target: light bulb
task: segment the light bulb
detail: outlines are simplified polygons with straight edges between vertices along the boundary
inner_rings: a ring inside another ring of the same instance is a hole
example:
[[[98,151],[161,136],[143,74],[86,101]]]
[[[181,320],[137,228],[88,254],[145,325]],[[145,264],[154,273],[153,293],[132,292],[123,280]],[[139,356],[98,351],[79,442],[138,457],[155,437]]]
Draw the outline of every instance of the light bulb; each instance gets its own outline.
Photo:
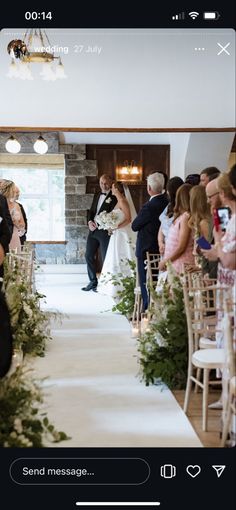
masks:
[[[132,175],[138,175],[139,173],[138,167],[137,166],[133,166],[131,172]]]
[[[65,73],[64,67],[61,61],[61,58],[58,65],[57,65],[55,70],[56,78],[62,79],[66,79],[67,77]]]
[[[34,144],[34,149],[36,153],[41,154],[41,155],[46,153],[48,150],[48,145],[47,143],[42,136],[39,136],[35,143]]]
[[[6,150],[11,153],[14,154],[20,153],[19,152],[21,148],[21,145],[12,135],[7,141],[5,145]]]
[[[16,63],[14,58],[12,58],[11,63],[10,63],[8,72],[7,77],[12,78],[19,77],[19,71]]]

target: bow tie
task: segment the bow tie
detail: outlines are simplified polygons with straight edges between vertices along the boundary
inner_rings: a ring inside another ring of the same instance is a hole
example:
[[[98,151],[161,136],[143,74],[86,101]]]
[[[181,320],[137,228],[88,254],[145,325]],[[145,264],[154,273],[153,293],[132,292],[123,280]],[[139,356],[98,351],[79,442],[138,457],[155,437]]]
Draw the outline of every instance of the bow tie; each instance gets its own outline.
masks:
[[[107,195],[107,193],[103,192],[101,192],[101,195]]]

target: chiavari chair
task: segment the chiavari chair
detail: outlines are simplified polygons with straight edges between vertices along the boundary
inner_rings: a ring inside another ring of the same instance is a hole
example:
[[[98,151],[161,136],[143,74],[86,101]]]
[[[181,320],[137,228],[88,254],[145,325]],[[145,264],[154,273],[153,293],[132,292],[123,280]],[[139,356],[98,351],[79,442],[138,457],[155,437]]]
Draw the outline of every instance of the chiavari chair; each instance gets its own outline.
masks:
[[[234,418],[234,430],[236,423],[236,365],[235,352],[233,346],[235,334],[235,328],[234,305],[232,300],[226,299],[224,305],[224,309],[223,328],[225,343],[225,369],[226,373],[227,395],[225,403],[223,397],[223,410],[224,408],[223,417],[223,428],[221,442],[221,447],[225,446],[230,429],[233,416]]]
[[[202,332],[211,331],[208,322],[207,312],[215,310],[213,303],[214,295],[211,293],[217,291],[212,286],[195,288],[190,296],[186,280],[184,278],[183,290],[188,332],[188,370],[184,406],[184,412],[187,414],[191,392],[192,382],[203,389],[202,412],[202,427],[203,431],[207,431],[208,412],[208,400],[209,384],[219,384],[219,381],[209,381],[209,375],[211,369],[222,369],[224,364],[224,349],[212,348],[199,349],[199,340]],[[203,383],[199,379],[199,369],[203,369]],[[194,372],[197,372],[196,377]]]

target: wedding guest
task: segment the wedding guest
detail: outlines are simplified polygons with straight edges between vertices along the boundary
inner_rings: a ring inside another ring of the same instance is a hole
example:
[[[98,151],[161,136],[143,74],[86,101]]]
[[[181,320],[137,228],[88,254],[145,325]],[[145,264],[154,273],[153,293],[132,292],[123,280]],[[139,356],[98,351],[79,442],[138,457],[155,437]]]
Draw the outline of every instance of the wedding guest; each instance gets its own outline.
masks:
[[[5,181],[4,185],[2,188],[2,194],[6,197],[13,224],[13,232],[9,246],[10,249],[16,249],[19,253],[21,250],[21,246],[19,232],[24,233],[25,229],[25,225],[19,204],[15,200],[15,184],[11,181]]]
[[[143,303],[143,312],[148,308],[148,294],[146,286],[146,271],[144,262],[146,258],[146,252],[155,253],[159,253],[159,249],[157,241],[157,237],[160,224],[159,216],[162,213],[168,202],[167,196],[163,191],[165,182],[164,177],[161,173],[156,172],[147,176],[147,190],[150,197],[149,201],[144,204],[137,216],[132,223],[131,227],[134,232],[138,232],[136,246],[136,254],[138,267],[138,271],[142,297]]]
[[[229,180],[231,184],[232,192],[236,197],[236,164],[234,165],[233,165],[228,174]]]
[[[103,211],[110,212],[113,210],[117,202],[117,198],[111,193],[112,178],[108,175],[104,174],[99,178],[99,183],[101,191],[95,195],[88,215],[88,224],[89,232],[87,240],[86,251],[85,255],[89,280],[89,284],[81,289],[84,291],[92,291],[96,292],[98,281],[96,273],[96,264],[95,257],[100,247],[102,263],[104,263],[105,258],[110,238],[107,230],[98,229],[95,216]]]
[[[191,185],[191,186],[195,186],[199,184],[200,182],[200,175],[198,174],[190,174],[186,177],[185,182],[186,183],[187,183]]]
[[[2,194],[2,190],[4,186],[5,181],[4,179],[0,179],[0,205],[2,213],[2,215],[6,220],[9,230],[11,236],[12,236],[13,230],[13,224],[9,209],[8,205],[7,200]]]
[[[165,246],[165,240],[168,235],[169,229],[173,221],[175,203],[177,190],[183,184],[183,180],[177,176],[172,178],[168,181],[167,188],[167,196],[169,200],[169,203],[161,214],[159,218],[161,223],[158,234],[158,241],[159,251],[162,256],[164,254]]]
[[[209,260],[213,260],[218,261],[218,269],[217,282],[219,286],[227,286],[233,299],[233,303],[235,303],[236,275],[236,194],[232,188],[231,180],[234,173],[233,169],[231,174],[221,174],[217,180],[217,186],[222,207],[223,206],[229,207],[231,211],[231,217],[226,227],[226,231],[223,233],[219,225],[218,229],[214,228],[214,235],[215,243],[210,250],[202,250],[205,257]],[[224,338],[223,325],[222,321],[224,316],[222,310],[223,303],[219,300],[220,294],[218,291],[217,296],[217,326],[216,337],[217,347],[224,348]],[[225,411],[223,403],[225,402],[228,396],[227,390],[228,384],[228,373],[223,369],[222,378],[222,394],[219,401],[215,402],[209,406],[213,409],[223,409],[223,421]],[[233,340],[234,344],[234,349],[236,350],[235,328],[234,330],[234,336]]]
[[[4,212],[0,203],[0,289],[1,287],[1,279],[3,276],[3,264],[5,256],[9,249],[9,245],[11,238],[11,236],[10,231],[8,227],[7,222],[4,216]]]
[[[193,230],[194,244],[194,252],[200,259],[200,263],[204,274],[209,274],[210,269],[208,261],[204,258],[197,244],[197,238],[204,237],[211,244],[213,240],[213,220],[210,208],[210,204],[207,200],[207,196],[206,194],[205,187],[201,185],[197,185],[192,188],[190,192],[190,214],[191,214],[188,225]]]
[[[218,280],[221,285],[228,285],[232,286],[235,284],[236,274],[235,270],[236,240],[235,224],[236,220],[236,197],[233,193],[230,180],[228,174],[221,174],[217,180],[217,187],[221,204],[223,206],[229,207],[231,211],[231,217],[226,227],[226,231],[224,233],[219,226],[218,230],[214,229],[214,235],[215,243],[210,250],[202,250],[205,257],[209,260],[219,260],[218,269]]]
[[[15,199],[19,205],[21,209],[21,211],[25,225],[25,233],[22,235],[20,235],[20,239],[21,245],[25,245],[24,244],[26,240],[27,229],[28,225],[26,214],[24,208],[22,204],[18,202],[20,194],[20,190],[17,185],[16,187],[15,185]]]
[[[214,175],[215,177],[220,174],[220,170],[218,168],[213,166],[214,167],[208,167],[202,170],[200,174],[200,184],[206,187],[210,180],[210,177]]]
[[[171,262],[177,273],[181,273],[183,270],[183,263],[194,264],[193,245],[193,237],[191,229],[188,224],[190,214],[190,192],[192,188],[190,184],[184,184],[177,190],[176,199],[176,204],[174,210],[174,216],[172,224],[170,227],[168,236],[166,240],[164,256],[163,257],[159,264],[159,269],[162,271],[166,269],[167,262]]]

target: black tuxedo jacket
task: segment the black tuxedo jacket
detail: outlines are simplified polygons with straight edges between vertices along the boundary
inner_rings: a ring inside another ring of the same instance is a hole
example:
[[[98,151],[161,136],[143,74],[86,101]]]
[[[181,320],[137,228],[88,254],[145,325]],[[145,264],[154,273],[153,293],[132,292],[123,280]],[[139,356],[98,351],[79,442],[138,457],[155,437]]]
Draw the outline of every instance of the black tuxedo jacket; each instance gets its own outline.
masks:
[[[163,211],[168,203],[168,199],[165,193],[156,196],[144,204],[142,208],[132,224],[133,231],[138,232],[137,238],[136,249],[136,257],[143,257],[147,251],[151,253],[159,253],[159,249],[158,244],[157,237],[160,224],[159,216]]]
[[[111,212],[114,208],[117,202],[117,200],[115,196],[110,191],[107,195],[98,213],[103,212],[101,211]],[[97,212],[97,206],[100,195],[101,197],[101,192],[94,196],[92,204],[88,214],[88,221],[94,221],[95,216]]]

